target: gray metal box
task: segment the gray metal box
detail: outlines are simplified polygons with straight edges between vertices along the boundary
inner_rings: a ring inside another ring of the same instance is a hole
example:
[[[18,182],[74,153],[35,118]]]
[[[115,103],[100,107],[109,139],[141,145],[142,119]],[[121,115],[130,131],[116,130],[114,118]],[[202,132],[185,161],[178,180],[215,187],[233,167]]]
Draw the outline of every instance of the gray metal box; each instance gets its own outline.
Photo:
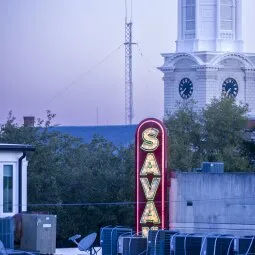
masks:
[[[40,252],[40,254],[54,254],[56,247],[56,215],[33,214],[22,214],[22,225],[21,250],[35,250]]]

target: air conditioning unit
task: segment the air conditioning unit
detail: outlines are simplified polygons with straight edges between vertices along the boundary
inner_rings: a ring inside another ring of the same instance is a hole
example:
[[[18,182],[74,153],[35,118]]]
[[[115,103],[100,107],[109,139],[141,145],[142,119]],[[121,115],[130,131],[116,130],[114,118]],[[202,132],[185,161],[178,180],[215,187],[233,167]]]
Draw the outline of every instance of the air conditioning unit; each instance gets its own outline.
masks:
[[[123,255],[138,255],[142,253],[144,253],[145,254],[147,250],[147,238],[142,237],[138,236],[124,236],[123,239]]]
[[[148,237],[148,249],[147,254],[150,255],[170,255],[170,241],[172,236],[177,234],[179,233],[178,231],[164,230],[149,230]]]
[[[206,255],[216,255],[214,254],[220,255],[224,255],[228,254],[231,255],[235,255],[236,253],[235,248],[236,238],[235,236],[227,235],[219,235],[215,234],[214,236],[207,236],[206,239],[207,243],[206,248]]]
[[[205,254],[203,251],[205,251],[206,244],[205,241],[205,236],[200,234],[192,234],[185,233],[181,234],[173,236],[173,239],[175,240],[171,240],[172,246],[171,248],[172,254],[177,255],[189,254],[196,255]]]
[[[224,163],[222,162],[203,162],[201,166],[201,171],[207,173],[224,173]]]
[[[14,219],[11,217],[6,217],[4,218],[0,218],[0,239],[4,245],[5,248],[8,249],[14,249]]]
[[[34,214],[22,214],[22,231],[21,244],[20,248],[23,250],[38,251],[42,254],[54,254],[56,247],[56,215]]]
[[[127,237],[131,237],[133,236],[129,233],[131,232],[126,232],[128,233],[124,233],[119,236],[117,246],[117,253],[119,254],[123,254],[124,250],[124,238]]]
[[[119,237],[123,235],[123,234],[132,235],[132,232],[133,233],[131,228],[121,227],[104,227],[100,229],[100,245],[102,248],[102,254],[105,255],[117,255],[118,250],[121,250],[120,246],[118,249],[118,241]]]
[[[255,254],[255,236],[243,236],[245,237],[240,237],[238,240],[238,254]]]

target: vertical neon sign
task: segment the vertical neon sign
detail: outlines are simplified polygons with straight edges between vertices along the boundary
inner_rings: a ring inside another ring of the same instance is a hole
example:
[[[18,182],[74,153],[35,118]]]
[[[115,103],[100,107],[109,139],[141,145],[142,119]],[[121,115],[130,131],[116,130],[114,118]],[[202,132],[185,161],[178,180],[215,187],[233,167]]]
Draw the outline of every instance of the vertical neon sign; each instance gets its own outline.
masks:
[[[145,237],[150,229],[167,229],[167,219],[168,215],[166,175],[167,163],[167,159],[166,155],[167,151],[167,141],[166,130],[163,123],[157,119],[149,118],[151,119],[146,119],[139,124],[136,133],[136,201],[137,199],[136,208],[136,233],[142,232]]]

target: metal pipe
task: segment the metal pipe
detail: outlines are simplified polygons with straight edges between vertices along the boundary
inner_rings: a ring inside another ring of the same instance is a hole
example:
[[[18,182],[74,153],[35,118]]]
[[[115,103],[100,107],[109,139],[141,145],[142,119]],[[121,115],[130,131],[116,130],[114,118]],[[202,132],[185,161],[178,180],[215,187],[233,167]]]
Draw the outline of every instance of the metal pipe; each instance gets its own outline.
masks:
[[[26,152],[23,152],[22,156],[19,158],[18,163],[18,212],[21,213],[22,211],[22,162],[23,160],[26,156]]]

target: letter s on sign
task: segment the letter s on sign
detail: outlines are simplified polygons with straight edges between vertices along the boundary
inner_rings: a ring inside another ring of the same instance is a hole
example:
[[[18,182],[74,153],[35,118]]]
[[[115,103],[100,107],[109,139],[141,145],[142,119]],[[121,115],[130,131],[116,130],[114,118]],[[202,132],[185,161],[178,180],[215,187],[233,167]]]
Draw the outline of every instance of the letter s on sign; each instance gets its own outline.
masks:
[[[141,149],[143,149],[145,151],[153,151],[157,149],[159,145],[159,139],[158,141],[157,136],[159,132],[160,131],[154,128],[149,128],[145,130],[144,130],[142,134],[143,144],[142,142]]]

